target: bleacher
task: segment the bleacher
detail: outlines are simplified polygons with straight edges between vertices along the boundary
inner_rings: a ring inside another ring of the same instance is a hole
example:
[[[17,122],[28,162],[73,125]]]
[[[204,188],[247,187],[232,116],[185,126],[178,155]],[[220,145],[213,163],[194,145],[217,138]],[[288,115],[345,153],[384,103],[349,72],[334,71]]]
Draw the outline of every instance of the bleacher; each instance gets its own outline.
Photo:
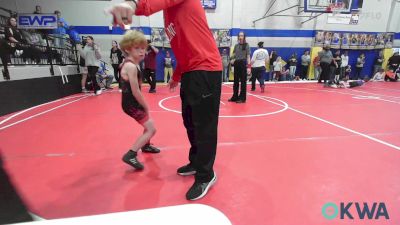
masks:
[[[75,66],[78,70],[78,53],[75,44],[68,38],[63,38],[50,34],[52,30],[20,30],[26,42],[19,44],[29,51],[24,54],[24,52],[19,50],[13,50],[12,53],[8,53],[6,57],[2,57],[3,60],[0,60],[0,67],[4,80],[13,80],[13,72],[11,68],[19,67],[23,68],[24,67],[41,66],[48,67],[51,76],[54,76],[57,71],[62,69],[55,69],[56,66],[66,66],[70,65]],[[7,40],[5,40],[5,30],[7,26],[7,21],[11,16],[16,17],[17,13],[7,9],[0,7],[0,40],[4,40],[0,43],[11,43]],[[32,42],[26,39],[29,37],[33,37],[40,40],[40,44],[32,44]],[[63,39],[64,44],[61,48],[56,46],[56,41],[62,41],[56,39]],[[8,64],[5,66],[3,61],[8,61]],[[27,55],[31,56],[33,55],[36,57],[27,57]],[[5,54],[3,50],[0,54]]]

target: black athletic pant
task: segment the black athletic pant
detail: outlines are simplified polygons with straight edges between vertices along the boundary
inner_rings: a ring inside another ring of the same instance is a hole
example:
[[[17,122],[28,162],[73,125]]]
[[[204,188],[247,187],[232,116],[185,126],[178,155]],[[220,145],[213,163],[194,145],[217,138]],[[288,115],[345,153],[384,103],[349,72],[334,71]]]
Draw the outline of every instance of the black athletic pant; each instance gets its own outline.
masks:
[[[221,76],[221,71],[214,72],[204,71],[194,71],[183,74],[182,76],[180,93],[182,105],[182,114],[183,120],[191,146],[189,154],[189,159],[190,163],[196,170],[195,180],[202,183],[210,181],[213,177],[214,172],[213,169],[216,153],[217,144],[218,128],[219,110],[221,94],[221,87],[222,83]]]
[[[361,73],[361,72],[363,69],[363,67],[356,67],[356,76],[354,77],[356,80],[361,79],[363,79]]]
[[[88,76],[92,83],[94,90],[95,93],[98,90],[100,90],[100,88],[97,82],[96,77],[97,72],[99,67],[95,66],[87,66],[88,72]]]
[[[144,72],[145,74],[145,78],[149,84],[150,86],[150,90],[155,90],[156,88],[156,77],[155,70],[154,70],[147,68],[146,68]]]
[[[114,72],[114,77],[117,82],[119,85],[120,87],[120,79],[119,68],[119,64],[112,64],[112,65]]]
[[[328,81],[330,77],[330,64],[325,62],[321,62],[320,64],[322,71],[320,76],[318,82],[322,82],[320,81],[324,80],[324,82]]]
[[[266,70],[266,69],[263,65],[262,67],[258,67],[252,68],[252,80],[251,78],[252,86],[252,90],[255,90],[255,86],[256,80],[258,80],[260,84],[260,87],[264,86],[264,74]]]
[[[247,73],[246,60],[235,60],[234,65],[234,84],[233,88],[234,94],[233,92],[232,100],[241,100],[246,101],[247,81]],[[239,92],[239,81],[240,83],[240,87],[241,87],[240,91],[240,95]]]
[[[301,68],[301,77],[299,78],[303,79],[307,79],[308,66],[306,66],[302,65]]]
[[[0,155],[0,224],[4,224],[24,222],[33,221],[32,217],[30,216],[26,207],[12,184],[10,179],[3,167]]]
[[[362,77],[362,73],[363,67],[356,67],[356,74],[355,78],[358,79],[364,79]]]

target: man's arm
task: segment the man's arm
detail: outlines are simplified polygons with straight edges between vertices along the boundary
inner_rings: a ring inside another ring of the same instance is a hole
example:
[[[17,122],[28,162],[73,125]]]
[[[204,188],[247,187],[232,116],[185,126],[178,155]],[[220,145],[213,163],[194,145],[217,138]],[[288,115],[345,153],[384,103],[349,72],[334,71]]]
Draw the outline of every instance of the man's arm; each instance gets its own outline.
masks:
[[[137,4],[136,10],[135,13],[137,15],[143,15],[148,16],[153,14],[157,12],[168,8],[176,5],[180,4],[186,0],[136,0]]]
[[[156,55],[157,54],[159,53],[159,49],[152,45],[150,45],[150,46]]]

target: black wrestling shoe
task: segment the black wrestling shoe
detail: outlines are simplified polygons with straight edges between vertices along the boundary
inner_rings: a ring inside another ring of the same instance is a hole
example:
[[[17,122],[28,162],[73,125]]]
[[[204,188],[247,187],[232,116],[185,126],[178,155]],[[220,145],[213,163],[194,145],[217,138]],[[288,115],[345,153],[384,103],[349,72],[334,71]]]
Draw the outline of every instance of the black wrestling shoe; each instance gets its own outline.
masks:
[[[137,152],[135,152],[131,150],[129,150],[123,157],[122,159],[123,161],[124,162],[138,170],[143,170],[144,168],[143,164],[140,163],[137,158]]]
[[[177,174],[181,175],[182,176],[188,176],[196,174],[196,169],[189,164],[186,165],[181,167],[177,169]]]
[[[237,101],[235,102],[240,104],[241,103],[246,103],[246,101],[244,100],[239,100]]]
[[[147,153],[160,153],[160,149],[157,148],[150,144],[147,144],[141,148],[142,150],[142,152]]]

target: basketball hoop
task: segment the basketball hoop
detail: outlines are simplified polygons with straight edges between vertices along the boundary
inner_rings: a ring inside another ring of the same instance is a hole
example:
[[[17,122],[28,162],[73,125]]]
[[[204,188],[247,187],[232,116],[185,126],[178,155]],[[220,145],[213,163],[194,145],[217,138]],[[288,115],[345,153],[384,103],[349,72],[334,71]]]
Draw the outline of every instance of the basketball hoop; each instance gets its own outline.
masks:
[[[326,12],[328,13],[332,13],[334,17],[335,16],[339,14],[340,14],[344,7],[344,4],[342,3],[332,3],[331,5],[330,3],[328,7],[327,5]]]

